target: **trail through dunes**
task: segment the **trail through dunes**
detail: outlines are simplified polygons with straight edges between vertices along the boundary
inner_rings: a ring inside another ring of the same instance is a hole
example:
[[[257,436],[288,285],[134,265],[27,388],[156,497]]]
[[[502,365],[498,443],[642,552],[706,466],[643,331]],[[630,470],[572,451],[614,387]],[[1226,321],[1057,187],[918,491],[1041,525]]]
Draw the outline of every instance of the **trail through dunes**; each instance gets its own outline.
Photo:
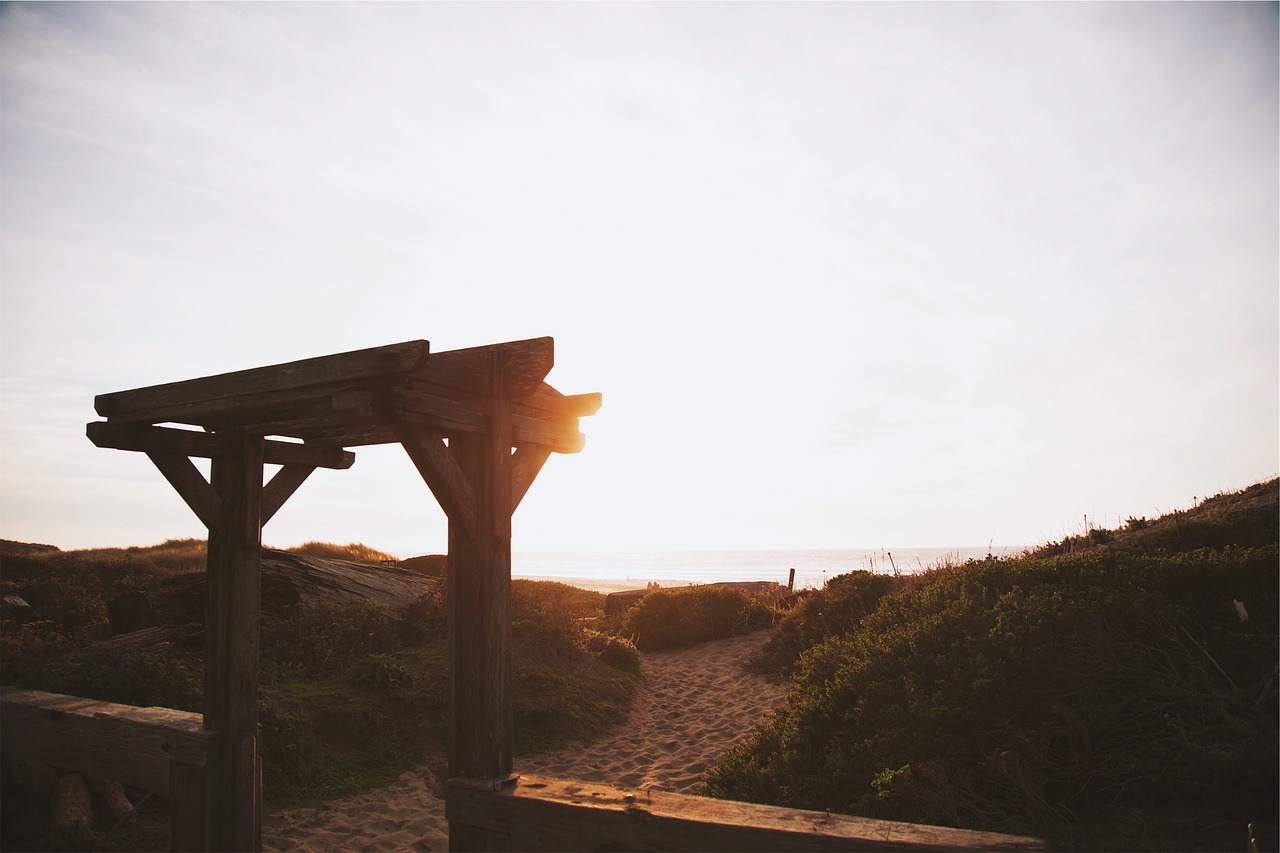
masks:
[[[641,667],[645,680],[626,723],[614,735],[592,745],[517,759],[515,772],[595,781],[623,789],[687,792],[696,786],[701,776],[733,743],[746,735],[785,698],[785,686],[742,671],[741,660],[764,645],[769,633],[762,631],[746,636],[705,643],[691,648],[643,654]],[[448,846],[442,784],[426,767],[406,773],[390,786],[314,808],[283,812],[264,818],[264,849],[282,851],[444,851]]]

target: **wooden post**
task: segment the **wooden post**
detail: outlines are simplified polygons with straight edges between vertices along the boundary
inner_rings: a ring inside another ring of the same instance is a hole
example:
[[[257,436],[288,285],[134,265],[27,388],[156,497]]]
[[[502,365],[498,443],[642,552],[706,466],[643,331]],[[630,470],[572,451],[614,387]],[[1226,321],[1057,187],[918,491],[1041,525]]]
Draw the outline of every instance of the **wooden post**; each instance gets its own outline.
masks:
[[[257,747],[262,475],[264,441],[260,436],[237,436],[227,441],[227,451],[212,458],[210,483],[228,510],[224,532],[210,530],[207,555],[208,591],[205,652],[204,728],[214,735],[205,795],[205,849],[220,851],[261,851],[261,774]]]
[[[450,516],[449,531],[448,613],[450,662],[449,668],[451,735],[449,765],[451,784],[497,790],[510,782],[513,763],[510,630],[511,508],[511,430],[504,389],[504,366],[499,353],[494,356],[490,402],[490,430],[484,435],[454,435],[450,440],[451,451],[473,490],[476,512],[472,531]],[[450,850],[511,850],[510,835],[450,821]]]

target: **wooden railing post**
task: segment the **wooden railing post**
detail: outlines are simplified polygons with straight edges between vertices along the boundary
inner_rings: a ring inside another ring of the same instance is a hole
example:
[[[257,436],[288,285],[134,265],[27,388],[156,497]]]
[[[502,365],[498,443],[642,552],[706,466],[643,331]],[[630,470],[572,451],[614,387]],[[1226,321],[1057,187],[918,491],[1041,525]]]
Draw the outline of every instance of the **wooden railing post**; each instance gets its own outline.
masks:
[[[257,746],[263,438],[253,436],[238,436],[227,439],[227,451],[212,458],[210,483],[227,508],[228,516],[224,531],[210,530],[207,555],[208,589],[205,654],[204,727],[214,735],[213,752],[205,787],[204,849],[220,851],[261,851],[261,773]]]

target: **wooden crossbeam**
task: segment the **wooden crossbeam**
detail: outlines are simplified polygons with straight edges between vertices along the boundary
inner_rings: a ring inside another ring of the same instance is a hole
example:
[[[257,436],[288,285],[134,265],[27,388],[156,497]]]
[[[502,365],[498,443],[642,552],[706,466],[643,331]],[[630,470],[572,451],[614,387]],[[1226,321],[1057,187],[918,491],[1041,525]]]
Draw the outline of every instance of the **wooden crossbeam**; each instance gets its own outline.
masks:
[[[144,452],[173,453],[202,458],[212,458],[224,452],[226,445],[225,436],[188,430],[133,424],[121,424],[109,422],[92,422],[86,425],[86,435],[98,447]],[[269,464],[289,465],[294,464],[333,469],[348,469],[354,464],[355,454],[336,448],[267,440],[264,446],[264,461]]]
[[[100,395],[95,398],[95,410],[101,415],[122,420],[137,420],[142,412],[150,412],[158,408],[180,406],[203,401],[238,398],[248,394],[290,392],[302,387],[349,382],[409,372],[427,363],[430,346],[425,339],[304,360]]]
[[[522,398],[534,392],[554,365],[554,341],[550,336],[532,339],[433,353],[426,363],[412,372],[413,378],[431,384],[484,396],[490,396],[492,387],[492,366],[495,356],[500,357],[504,365],[503,372],[504,394],[511,398]]]
[[[145,424],[174,423],[193,424],[214,428],[222,426],[230,427],[265,420],[279,420],[331,412],[329,401],[333,395],[349,391],[367,390],[370,385],[381,386],[381,381],[367,380],[363,382],[346,382],[273,391],[237,394],[226,397],[135,407],[129,410],[127,417],[116,415],[111,417],[113,421]]]
[[[453,405],[445,398],[430,396],[424,398],[407,391],[394,391],[393,398],[398,420],[434,429],[446,434],[457,433],[484,434],[490,430],[492,420],[487,402],[462,400]],[[585,437],[579,432],[577,417],[553,419],[513,413],[509,414],[513,442],[518,445],[535,444],[547,446],[556,452],[577,453],[585,446]],[[519,410],[519,406],[509,406],[513,410]]]

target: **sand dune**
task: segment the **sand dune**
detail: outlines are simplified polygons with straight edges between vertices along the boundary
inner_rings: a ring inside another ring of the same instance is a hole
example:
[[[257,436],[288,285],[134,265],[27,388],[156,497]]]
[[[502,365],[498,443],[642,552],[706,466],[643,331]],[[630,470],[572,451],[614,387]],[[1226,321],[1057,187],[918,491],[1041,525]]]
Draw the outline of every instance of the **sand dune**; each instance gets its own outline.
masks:
[[[768,631],[705,644],[690,648],[641,655],[645,681],[626,724],[612,736],[594,745],[517,759],[515,772],[557,776],[604,783],[618,788],[686,792],[697,785],[703,772],[733,743],[750,732],[785,696],[785,687],[743,672],[739,662],[766,642]],[[447,849],[447,824],[444,816],[443,785],[426,767],[406,773],[388,787],[318,807],[279,813],[263,820],[264,849],[280,851],[439,851]]]

